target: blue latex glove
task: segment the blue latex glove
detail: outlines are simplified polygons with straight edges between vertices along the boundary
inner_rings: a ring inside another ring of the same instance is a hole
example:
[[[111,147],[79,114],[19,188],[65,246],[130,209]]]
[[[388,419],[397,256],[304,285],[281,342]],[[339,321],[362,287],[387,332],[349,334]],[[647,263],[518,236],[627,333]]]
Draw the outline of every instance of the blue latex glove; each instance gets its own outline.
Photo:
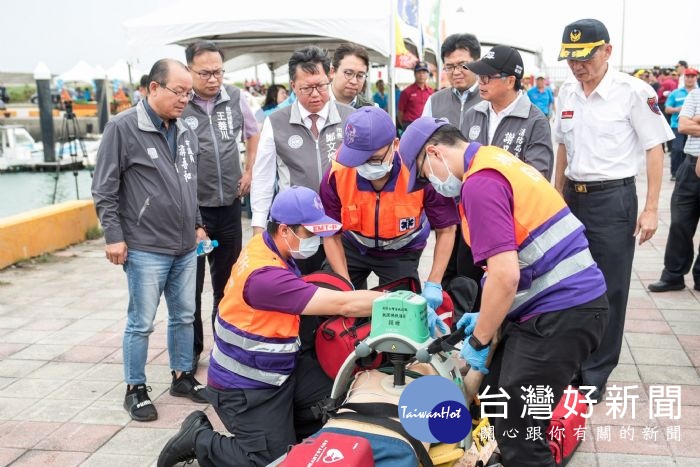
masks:
[[[424,297],[430,307],[431,307],[435,310],[439,308],[442,303],[443,299],[442,288],[440,284],[432,282],[425,282],[421,296],[422,295]]]
[[[465,313],[460,319],[457,324],[456,329],[464,328],[465,332],[467,336],[473,333],[476,326],[477,320],[479,316],[479,312],[475,312],[473,313]]]
[[[430,336],[434,338],[437,336],[435,330],[437,326],[443,334],[447,334],[449,331],[447,325],[439,317],[435,311],[432,307],[428,305],[427,310],[428,327],[429,327]]]
[[[467,361],[472,368],[486,375],[490,372],[486,366],[486,361],[490,351],[490,346],[480,351],[475,350],[469,343],[468,340],[471,335],[471,334],[464,340],[462,349],[460,353],[462,357]]]

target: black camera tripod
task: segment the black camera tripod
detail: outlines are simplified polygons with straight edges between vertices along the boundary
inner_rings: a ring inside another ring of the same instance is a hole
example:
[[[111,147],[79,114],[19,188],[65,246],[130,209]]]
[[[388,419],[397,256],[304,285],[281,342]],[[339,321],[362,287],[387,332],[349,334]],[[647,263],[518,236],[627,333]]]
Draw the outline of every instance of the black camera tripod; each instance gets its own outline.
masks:
[[[52,204],[55,204],[56,199],[61,166],[61,162],[67,153],[70,157],[75,183],[76,195],[76,199],[80,199],[79,194],[78,171],[80,164],[78,151],[83,162],[87,162],[87,153],[80,131],[76,116],[73,111],[72,102],[65,102],[65,110],[60,131],[58,140],[60,147],[56,163],[56,169],[54,177],[54,188]]]

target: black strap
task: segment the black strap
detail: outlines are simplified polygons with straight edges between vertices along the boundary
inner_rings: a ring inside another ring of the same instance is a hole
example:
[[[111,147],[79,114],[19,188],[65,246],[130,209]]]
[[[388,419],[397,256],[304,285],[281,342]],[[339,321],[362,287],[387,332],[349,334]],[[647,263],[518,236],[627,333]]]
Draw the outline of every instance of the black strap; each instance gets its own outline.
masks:
[[[397,417],[398,413],[398,406],[393,404],[385,403],[348,403],[339,408],[345,408],[355,411],[330,414],[333,419],[347,419],[381,426],[395,432],[408,441],[413,448],[419,460],[423,467],[434,467],[426,448],[420,441],[408,434],[401,424],[389,417]]]

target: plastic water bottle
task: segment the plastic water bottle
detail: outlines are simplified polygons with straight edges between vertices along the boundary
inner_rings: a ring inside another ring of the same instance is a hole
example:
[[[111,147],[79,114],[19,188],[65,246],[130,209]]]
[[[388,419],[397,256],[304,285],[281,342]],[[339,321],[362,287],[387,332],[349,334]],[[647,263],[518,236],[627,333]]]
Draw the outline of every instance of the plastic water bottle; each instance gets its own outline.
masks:
[[[196,252],[198,256],[206,255],[210,253],[214,248],[218,246],[218,240],[213,240],[205,239],[207,240],[202,240],[198,242]]]

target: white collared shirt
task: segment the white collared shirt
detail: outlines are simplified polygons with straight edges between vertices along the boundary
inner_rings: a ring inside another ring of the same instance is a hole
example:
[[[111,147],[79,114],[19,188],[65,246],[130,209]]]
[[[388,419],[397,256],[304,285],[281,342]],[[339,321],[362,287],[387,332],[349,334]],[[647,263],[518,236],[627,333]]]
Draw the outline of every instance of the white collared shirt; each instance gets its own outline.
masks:
[[[253,184],[255,191],[255,195],[251,192],[251,209],[252,213],[251,226],[265,228],[270,207],[273,198],[277,173],[277,155],[273,130],[269,116],[264,120],[254,166],[253,167]],[[327,102],[318,112],[317,127],[319,131],[323,128],[329,116],[331,102]],[[297,106],[303,123],[310,131],[312,122],[309,117],[311,113],[296,101],[293,105]]]
[[[488,107],[489,111],[488,113],[489,117],[488,132],[488,144],[490,145],[492,141],[495,134],[497,128],[501,121],[513,111],[522,95],[522,91],[518,91],[516,98],[505,108],[500,112],[496,112],[490,102]]]
[[[645,151],[674,138],[673,132],[658,107],[656,92],[648,84],[627,74],[609,69],[594,91],[586,98],[581,84],[571,76],[561,87],[557,99],[556,107],[557,111],[554,136],[556,143],[566,145],[568,164],[564,175],[571,180],[587,182],[620,179],[636,176],[645,160]]]
[[[317,128],[319,131],[324,127],[325,123],[328,118],[329,113],[330,99],[324,106],[324,107],[317,112],[315,112],[319,117],[317,120]],[[303,122],[306,127],[310,130],[311,129],[312,121],[309,117],[313,112],[310,112],[302,106],[297,102],[294,104],[297,105]]]

